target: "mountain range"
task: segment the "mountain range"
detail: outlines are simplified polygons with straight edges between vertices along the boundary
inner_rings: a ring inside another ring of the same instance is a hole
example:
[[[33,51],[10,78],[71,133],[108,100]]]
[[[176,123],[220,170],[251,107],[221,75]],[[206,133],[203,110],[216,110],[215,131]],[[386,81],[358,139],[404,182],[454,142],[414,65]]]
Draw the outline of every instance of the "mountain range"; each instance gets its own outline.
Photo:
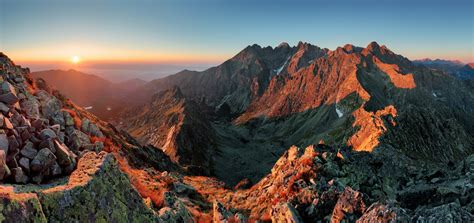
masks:
[[[456,77],[460,79],[473,79],[474,77],[474,63],[468,63],[466,64],[459,61],[455,61],[438,59],[433,60],[429,59],[420,59],[422,60],[418,60],[412,61],[416,64],[422,65],[432,69],[435,69],[443,71]]]
[[[4,137],[0,135],[0,149],[4,138],[8,149],[1,160],[4,182],[9,183],[0,187],[4,191],[2,216],[7,222],[22,219],[36,219],[40,221],[63,221],[73,219],[80,221],[213,222],[320,222],[324,221],[339,222],[429,222],[433,221],[469,222],[474,220],[473,186],[474,174],[474,85],[470,79],[460,77],[440,68],[429,67],[427,61],[414,62],[373,41],[363,48],[349,44],[331,50],[300,41],[295,47],[284,42],[276,47],[249,46],[222,64],[200,72],[186,70],[170,76],[144,83],[139,81],[121,86],[71,71],[66,76],[79,76],[82,81],[66,82],[62,71],[29,74],[29,70],[16,66],[5,54],[1,56],[3,83],[0,99],[4,120]],[[117,106],[108,114],[82,108],[96,95],[102,103],[109,101]],[[60,88],[74,83],[82,88]]]

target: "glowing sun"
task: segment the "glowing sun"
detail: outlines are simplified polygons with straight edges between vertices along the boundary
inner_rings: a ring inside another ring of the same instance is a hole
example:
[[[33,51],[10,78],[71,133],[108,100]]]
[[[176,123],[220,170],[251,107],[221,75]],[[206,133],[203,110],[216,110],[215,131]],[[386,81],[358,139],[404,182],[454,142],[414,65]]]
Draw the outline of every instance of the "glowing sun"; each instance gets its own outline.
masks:
[[[71,58],[71,62],[75,64],[78,64],[80,62],[81,58],[78,56],[72,56]]]

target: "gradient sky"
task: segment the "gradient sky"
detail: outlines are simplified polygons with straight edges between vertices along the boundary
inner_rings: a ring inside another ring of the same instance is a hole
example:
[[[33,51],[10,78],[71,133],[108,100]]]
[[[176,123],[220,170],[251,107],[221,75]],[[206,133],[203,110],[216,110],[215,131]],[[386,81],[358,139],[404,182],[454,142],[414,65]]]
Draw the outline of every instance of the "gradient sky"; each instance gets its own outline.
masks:
[[[63,0],[0,0],[0,49],[16,61],[68,61],[72,55],[79,55],[85,61],[174,63],[175,64],[217,64],[227,59],[248,45],[255,43],[265,46],[275,46],[284,41],[294,45],[300,40],[331,49],[350,43],[360,46],[365,46],[373,40],[386,45],[395,52],[413,59],[428,57],[433,58],[458,59],[467,62],[474,61],[473,49],[474,43],[473,33],[474,13],[472,0],[421,1],[406,0],[310,1],[243,0],[239,1],[217,0],[178,0],[130,1],[83,0],[79,1]]]

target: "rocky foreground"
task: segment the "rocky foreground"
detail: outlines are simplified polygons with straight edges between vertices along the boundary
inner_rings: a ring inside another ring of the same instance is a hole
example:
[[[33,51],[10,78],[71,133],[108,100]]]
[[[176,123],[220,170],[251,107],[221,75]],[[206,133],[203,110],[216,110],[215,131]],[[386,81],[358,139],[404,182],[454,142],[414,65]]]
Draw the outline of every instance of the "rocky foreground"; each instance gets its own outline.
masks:
[[[344,146],[311,145],[305,148],[291,147],[283,153],[267,174],[257,182],[243,180],[232,188],[213,177],[191,175],[189,169],[181,167],[175,159],[153,145],[143,146],[131,136],[78,107],[58,92],[48,87],[44,81],[30,79],[28,70],[15,65],[9,58],[0,54],[0,74],[2,78],[0,100],[1,123],[0,144],[0,221],[7,222],[198,222],[370,222],[474,222],[474,155],[469,154],[445,165],[425,162],[402,151],[394,149],[388,144],[378,147],[371,152],[356,151]]]

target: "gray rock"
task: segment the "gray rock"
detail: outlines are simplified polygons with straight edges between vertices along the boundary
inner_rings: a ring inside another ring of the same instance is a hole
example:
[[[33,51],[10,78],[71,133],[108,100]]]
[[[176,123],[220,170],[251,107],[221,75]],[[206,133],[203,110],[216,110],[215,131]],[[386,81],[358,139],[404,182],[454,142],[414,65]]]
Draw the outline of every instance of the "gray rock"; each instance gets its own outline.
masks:
[[[45,129],[43,129],[40,134],[40,138],[44,140],[49,139],[53,139],[57,137],[57,136],[54,130],[47,128]]]
[[[182,194],[191,195],[189,194],[195,193],[195,189],[192,187],[182,183],[178,181],[178,182],[173,183],[174,191],[178,194]]]
[[[29,131],[28,132],[28,128],[26,128],[22,130],[20,134],[21,138],[23,141],[28,141],[26,140],[30,139],[31,135]]]
[[[69,136],[69,146],[73,151],[77,151],[84,145],[91,144],[89,136],[82,132],[74,129]]]
[[[0,102],[6,103],[7,104],[12,105],[18,102],[19,100],[16,95],[15,95],[12,93],[8,93],[4,94],[1,94],[0,97]]]
[[[30,160],[28,158],[24,157],[22,157],[21,159],[20,157],[19,163],[18,161],[20,167],[21,167],[28,173],[30,170]]]
[[[17,95],[15,87],[7,81],[5,81],[1,84],[2,92],[3,93],[11,93],[16,96]]]
[[[67,126],[72,126],[76,123],[74,123],[74,119],[72,117],[69,113],[70,112],[63,111],[63,115],[66,127]]]
[[[43,140],[39,143],[38,148],[46,148],[50,149],[54,154],[56,150],[55,148],[53,139],[45,139],[47,140]]]
[[[39,96],[41,104],[41,112],[44,116],[45,118],[50,119],[54,118],[56,115],[56,119],[57,117],[60,112],[62,118],[62,113],[60,110],[62,106],[61,103],[56,97],[48,95],[49,94],[43,91],[41,91],[36,94]]]
[[[81,127],[82,131],[89,134],[93,136],[99,137],[103,137],[104,136],[103,134],[98,127],[94,124],[88,119],[84,118],[82,121],[82,125]]]
[[[68,166],[75,162],[75,154],[70,151],[67,147],[67,146],[63,144],[56,140],[55,139],[54,144],[56,151],[56,155],[58,164],[62,166]]]
[[[474,215],[470,213],[466,209],[461,207],[458,203],[454,202],[452,203],[446,204],[435,207],[421,207],[416,210],[411,222],[474,222]]]
[[[11,170],[14,182],[19,183],[27,183],[28,179],[27,175],[24,172],[21,167],[15,167],[17,168],[12,168],[12,170]]]
[[[38,153],[35,158],[31,161],[30,166],[30,167],[32,171],[41,172],[47,169],[53,164],[56,159],[56,157],[49,149],[45,148],[42,148]]]
[[[14,153],[15,155],[18,151],[19,153],[19,148],[20,144],[15,136],[16,135],[12,135],[8,137],[9,149],[9,153]]]
[[[37,119],[40,117],[39,108],[39,102],[33,97],[28,97],[28,99],[26,100],[22,100],[20,103],[21,109],[26,113],[27,117],[33,119]]]
[[[6,105],[4,103],[0,102],[0,112],[4,113],[2,114],[7,114],[10,110],[10,108]]]
[[[62,170],[58,163],[56,162],[54,162],[52,166],[50,168],[50,172],[51,176],[56,176],[61,175],[62,171]]]
[[[33,143],[28,141],[25,145],[20,152],[21,155],[31,160],[36,156],[38,152],[37,151],[34,147]]]

